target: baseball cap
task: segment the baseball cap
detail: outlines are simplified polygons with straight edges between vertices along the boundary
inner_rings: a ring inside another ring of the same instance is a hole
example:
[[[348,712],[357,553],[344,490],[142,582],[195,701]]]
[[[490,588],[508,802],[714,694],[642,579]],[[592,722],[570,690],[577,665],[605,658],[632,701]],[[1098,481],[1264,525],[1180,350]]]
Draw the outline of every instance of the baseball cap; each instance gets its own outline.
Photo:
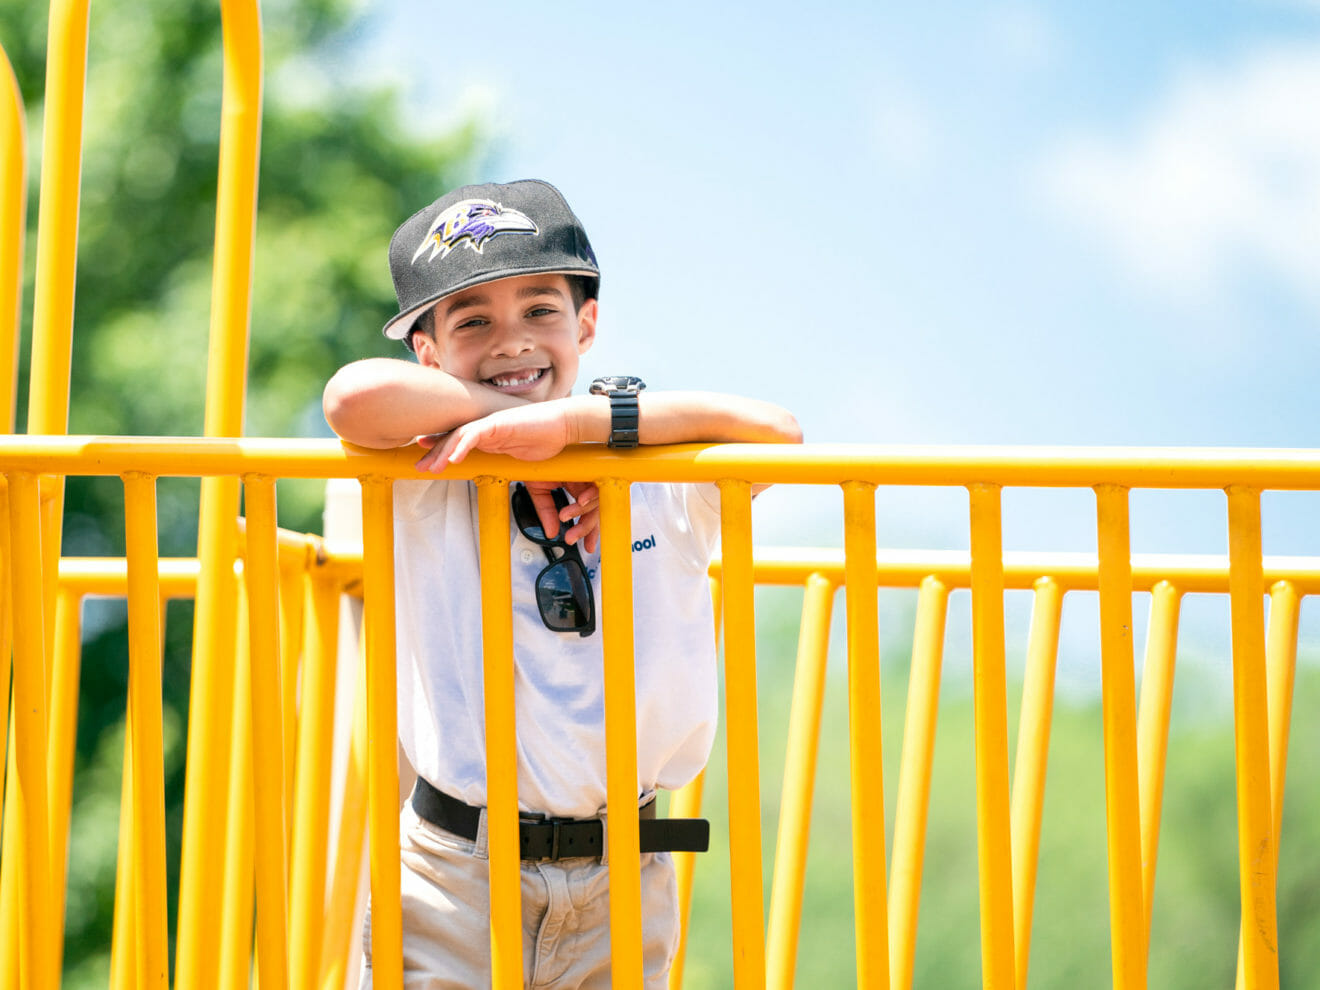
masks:
[[[537,179],[513,182],[469,185],[454,189],[405,221],[391,238],[388,262],[401,311],[386,323],[382,332],[391,339],[406,339],[418,317],[439,300],[454,293],[500,278],[533,274],[585,275],[592,279],[588,294],[595,298],[600,270],[584,229],[557,188]]]

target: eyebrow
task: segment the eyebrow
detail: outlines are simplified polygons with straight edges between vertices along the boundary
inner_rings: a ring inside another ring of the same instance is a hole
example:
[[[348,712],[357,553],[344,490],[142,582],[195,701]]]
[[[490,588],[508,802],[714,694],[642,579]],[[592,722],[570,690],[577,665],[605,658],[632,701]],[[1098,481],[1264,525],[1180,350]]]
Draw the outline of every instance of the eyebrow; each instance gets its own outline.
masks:
[[[445,317],[466,309],[489,305],[490,297],[484,293],[464,296],[448,303],[444,310]],[[568,294],[554,285],[526,285],[517,290],[516,298],[520,300],[536,297],[551,296],[561,299],[566,298]]]

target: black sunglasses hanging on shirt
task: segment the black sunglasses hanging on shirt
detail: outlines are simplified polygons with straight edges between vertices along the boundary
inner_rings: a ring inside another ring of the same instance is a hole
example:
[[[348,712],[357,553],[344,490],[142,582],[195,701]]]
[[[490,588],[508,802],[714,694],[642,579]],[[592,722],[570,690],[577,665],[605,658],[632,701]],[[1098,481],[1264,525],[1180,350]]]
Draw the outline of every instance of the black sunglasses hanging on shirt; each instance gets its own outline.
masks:
[[[547,537],[529,493],[524,485],[517,483],[512,494],[512,510],[519,529],[526,538],[541,546],[549,563],[537,576],[535,586],[537,605],[544,625],[552,631],[576,632],[585,638],[595,631],[595,606],[592,586],[578,547],[567,543],[561,535],[554,538]],[[570,504],[564,489],[556,489],[553,494],[557,511]]]

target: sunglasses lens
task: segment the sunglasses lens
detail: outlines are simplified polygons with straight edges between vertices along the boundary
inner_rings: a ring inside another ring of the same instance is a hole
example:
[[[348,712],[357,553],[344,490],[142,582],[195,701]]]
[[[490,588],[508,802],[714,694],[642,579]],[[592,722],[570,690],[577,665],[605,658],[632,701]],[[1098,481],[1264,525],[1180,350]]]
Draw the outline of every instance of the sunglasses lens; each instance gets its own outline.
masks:
[[[593,624],[592,607],[593,599],[586,575],[576,559],[562,559],[544,570],[537,580],[536,589],[538,605],[543,620],[548,627],[557,631],[571,631],[585,628]]]
[[[547,541],[543,527],[536,512],[530,496],[525,488],[519,485],[515,491],[512,503],[517,526],[525,536],[535,542],[541,543]]]

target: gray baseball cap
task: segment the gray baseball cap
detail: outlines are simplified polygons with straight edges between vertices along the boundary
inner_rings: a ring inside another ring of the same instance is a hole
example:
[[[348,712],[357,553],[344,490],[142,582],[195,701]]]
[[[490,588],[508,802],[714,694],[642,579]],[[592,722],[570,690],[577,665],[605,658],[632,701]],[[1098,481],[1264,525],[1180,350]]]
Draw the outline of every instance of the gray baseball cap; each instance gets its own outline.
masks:
[[[600,270],[584,229],[557,188],[539,180],[522,180],[510,183],[469,185],[453,190],[409,218],[392,236],[389,253],[390,271],[401,311],[382,328],[388,338],[406,340],[419,315],[444,297],[483,283],[512,276],[550,273],[589,276],[588,297],[597,296]]]

